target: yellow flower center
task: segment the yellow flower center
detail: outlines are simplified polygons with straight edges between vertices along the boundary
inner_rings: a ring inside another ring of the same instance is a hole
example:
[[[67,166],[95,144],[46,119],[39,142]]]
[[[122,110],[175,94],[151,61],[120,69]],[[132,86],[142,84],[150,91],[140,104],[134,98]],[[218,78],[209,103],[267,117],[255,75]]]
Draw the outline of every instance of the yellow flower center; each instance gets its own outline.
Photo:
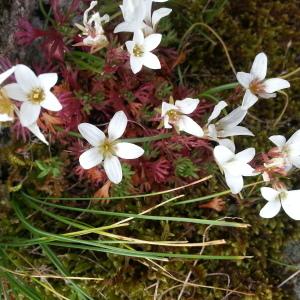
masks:
[[[40,104],[45,98],[45,93],[43,89],[41,88],[33,88],[29,94],[27,96],[28,100],[33,103],[36,104]]]
[[[169,118],[169,123],[173,124],[177,123],[180,117],[180,113],[178,111],[174,110],[171,110],[167,112],[167,114]]]
[[[0,89],[0,114],[5,114],[12,117],[13,115],[14,110],[14,106],[12,102],[8,97],[3,89]]]
[[[136,57],[142,57],[144,53],[144,52],[141,46],[137,45],[135,45],[133,49],[133,55]]]
[[[105,156],[113,155],[114,153],[114,142],[110,141],[109,139],[105,139],[101,145],[100,145],[99,149],[101,154],[103,154]]]
[[[250,84],[249,88],[252,93],[254,94],[258,94],[266,92],[264,90],[265,88],[262,82],[258,80],[253,80]]]

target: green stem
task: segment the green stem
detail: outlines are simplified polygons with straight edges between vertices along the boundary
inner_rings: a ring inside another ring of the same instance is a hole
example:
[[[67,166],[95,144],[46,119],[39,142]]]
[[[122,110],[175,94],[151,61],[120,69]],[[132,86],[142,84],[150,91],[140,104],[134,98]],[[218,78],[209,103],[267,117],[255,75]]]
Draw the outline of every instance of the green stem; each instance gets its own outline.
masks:
[[[207,225],[221,226],[238,227],[248,227],[248,224],[243,224],[235,222],[218,221],[214,220],[200,219],[180,217],[153,216],[137,214],[125,213],[116,212],[108,211],[104,211],[88,209],[77,208],[73,207],[60,205],[41,201],[23,193],[24,197],[33,201],[37,203],[56,208],[66,210],[81,212],[92,213],[100,215],[104,215],[109,216],[120,218],[127,218],[142,219],[160,221],[171,221],[178,222],[191,223]]]
[[[171,133],[167,133],[165,134],[161,134],[153,136],[136,138],[121,139],[118,141],[122,142],[139,143],[152,142],[161,140],[169,138],[173,136],[175,134]],[[70,136],[78,138],[83,139],[82,135],[79,133],[73,131],[69,131],[66,133]],[[58,126],[55,126],[55,129],[60,132],[64,131],[64,129]]]
[[[179,205],[192,203],[204,201],[218,197],[224,196],[230,194],[231,194],[231,190],[227,190],[222,192],[221,192],[205,196],[201,197],[200,197],[193,199],[182,201],[172,204],[174,206]],[[264,181],[260,181],[258,182],[252,183],[244,186],[244,188],[252,187],[253,186],[262,183],[264,183]]]
[[[212,88],[208,90],[207,90],[199,95],[200,97],[203,96],[207,96],[213,94],[219,93],[223,91],[228,90],[234,89],[240,84],[236,82],[232,83],[230,83],[222,85]]]

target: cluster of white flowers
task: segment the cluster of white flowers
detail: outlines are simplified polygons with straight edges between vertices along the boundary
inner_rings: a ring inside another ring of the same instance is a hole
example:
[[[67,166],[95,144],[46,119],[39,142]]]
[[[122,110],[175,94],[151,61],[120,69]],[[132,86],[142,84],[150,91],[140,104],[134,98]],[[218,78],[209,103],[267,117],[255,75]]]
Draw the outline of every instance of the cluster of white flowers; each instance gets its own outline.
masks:
[[[169,15],[172,10],[167,8],[161,8],[152,12],[152,2],[165,2],[169,0],[123,0],[123,4],[120,6],[124,21],[116,26],[113,33],[128,32],[133,33],[133,40],[129,41],[125,43],[130,56],[130,65],[134,74],[140,72],[143,66],[153,69],[160,69],[161,65],[158,57],[151,52],[156,49],[161,42],[162,36],[161,34],[155,33],[159,22],[162,18]],[[94,13],[89,19],[88,14],[94,9],[97,4],[97,1],[92,1],[89,8],[85,12],[83,18],[83,25],[75,24],[82,32],[85,37],[82,42],[75,44],[75,46],[86,46],[91,47],[91,52],[93,53],[108,45],[108,41],[105,35],[102,24],[109,21],[109,15],[100,16],[99,12]]]
[[[169,129],[174,128],[177,133],[184,132],[199,138],[206,139],[217,144],[213,150],[216,163],[225,177],[225,181],[234,195],[240,193],[244,186],[244,177],[262,175],[266,182],[270,181],[270,172],[275,169],[286,173],[295,168],[300,168],[300,129],[288,141],[281,135],[270,136],[270,140],[277,146],[272,151],[273,157],[265,162],[262,171],[254,168],[250,165],[255,156],[255,148],[249,148],[237,153],[233,137],[238,136],[255,136],[250,130],[239,125],[245,118],[249,109],[261,98],[272,98],[276,96],[276,91],[290,87],[289,82],[281,78],[273,78],[265,80],[267,69],[267,56],[262,52],[255,57],[250,73],[237,72],[237,80],[245,90],[242,104],[223,117],[218,119],[223,110],[228,106],[224,100],[217,103],[203,128],[188,115],[194,114],[200,102],[199,99],[188,98],[176,101],[171,97],[169,102],[162,102],[161,113],[162,127]],[[0,85],[14,74],[16,82],[8,84],[0,89],[0,122],[14,121],[15,114],[19,117],[21,125],[26,127],[44,143],[48,144],[38,125],[38,120],[42,108],[52,111],[58,111],[63,108],[55,95],[51,92],[51,88],[57,83],[58,77],[56,73],[42,74],[38,76],[27,66],[19,64],[0,75]],[[161,43],[162,35],[155,32],[160,19],[170,14],[171,9],[161,8],[152,12],[152,2],[164,2],[168,0],[123,0],[121,7],[124,21],[115,28],[114,32],[133,32],[133,40],[125,42],[127,49],[130,54],[130,63],[133,73],[137,73],[145,66],[152,69],[160,69],[161,65],[158,57],[151,52]],[[111,182],[118,184],[122,179],[122,167],[119,159],[136,159],[144,154],[144,150],[139,146],[120,140],[125,131],[128,121],[124,111],[118,111],[112,118],[107,129],[108,137],[94,125],[87,123],[83,123],[78,126],[79,131],[92,147],[81,155],[79,159],[80,165],[86,170],[102,164],[107,175]],[[300,190],[289,191],[278,181],[273,183],[273,188],[267,187],[261,188],[262,195],[268,202],[259,214],[266,219],[275,216],[282,206],[286,213],[293,219],[300,220]],[[108,42],[101,23],[109,21],[109,16],[100,16],[99,12],[94,13],[89,19],[89,13],[97,6],[97,1],[92,1],[89,8],[85,12],[83,18],[83,26],[76,24],[85,38],[79,45],[90,46],[93,53],[107,45]],[[22,102],[19,106],[13,100]]]
[[[17,83],[10,83],[1,88],[0,93],[0,121],[13,121],[15,116],[13,115],[15,114],[19,117],[21,125],[27,128],[43,142],[48,145],[48,143],[37,124],[38,119],[42,108],[52,111],[61,111],[62,106],[54,94],[49,90],[57,83],[58,77],[56,73],[47,73],[37,76],[31,69],[24,65],[20,64],[13,67],[0,75],[0,85],[13,74],[14,74]],[[15,100],[21,102],[20,108],[11,100]]]
[[[103,28],[102,23],[106,23],[109,22],[109,17],[106,13],[102,18],[99,12],[94,13],[89,19],[89,14],[96,6],[98,2],[96,1],[92,1],[89,8],[84,12],[83,19],[83,25],[77,24],[76,22],[75,26],[81,30],[83,38],[82,42],[76,44],[73,46],[86,46],[91,48],[91,53],[95,53],[103,48],[108,45],[108,41]]]
[[[120,6],[123,14],[124,21],[117,26],[114,31],[115,33],[124,32],[133,32],[133,40],[125,43],[130,56],[130,65],[134,74],[138,73],[142,68],[144,66],[153,69],[160,69],[161,65],[158,57],[151,52],[157,48],[160,43],[162,38],[162,34],[155,33],[159,22],[162,18],[170,14],[172,10],[167,8],[161,8],[152,12],[152,2],[165,2],[168,0],[123,0],[123,5]]]

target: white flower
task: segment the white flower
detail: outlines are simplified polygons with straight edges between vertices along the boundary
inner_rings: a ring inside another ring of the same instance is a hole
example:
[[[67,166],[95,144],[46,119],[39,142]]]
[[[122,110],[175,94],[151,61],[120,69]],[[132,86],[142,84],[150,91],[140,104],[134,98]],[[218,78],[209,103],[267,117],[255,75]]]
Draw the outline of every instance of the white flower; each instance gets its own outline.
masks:
[[[277,147],[278,151],[281,156],[277,159],[281,158],[281,162],[287,171],[288,171],[294,166],[298,168],[300,168],[300,130],[297,130],[290,138],[287,142],[285,136],[277,135],[272,136],[269,138]]]
[[[278,78],[265,79],[267,71],[267,56],[263,53],[259,53],[255,58],[250,73],[240,72],[237,73],[237,79],[242,86],[247,90],[244,96],[242,106],[244,109],[248,109],[256,103],[258,99],[258,97],[267,99],[272,98],[276,96],[276,91],[290,87],[290,83],[286,80]]]
[[[223,145],[219,145],[214,148],[214,156],[217,163],[221,171],[224,173],[226,182],[230,189],[233,194],[239,193],[242,189],[244,185],[243,176],[252,176],[256,175],[253,168],[249,164],[250,160],[251,162],[255,155],[255,148],[250,148],[246,149],[236,154],[232,151]]]
[[[266,187],[261,188],[261,193],[264,199],[265,199],[269,202],[260,210],[260,216],[263,218],[271,218],[277,215],[282,207],[286,214],[290,217],[295,220],[300,220],[300,190],[296,190],[288,191],[284,189],[276,190],[272,188]]]
[[[179,100],[175,101],[175,104],[176,105],[164,102],[162,104],[162,111],[161,116],[163,119],[164,124],[164,128],[170,128],[174,127],[178,132],[183,131],[197,137],[203,137],[203,131],[201,127],[194,121],[189,117],[185,115],[190,114],[197,108],[199,103],[198,99],[187,98],[183,100]]]
[[[41,107],[53,111],[58,111],[62,109],[62,107],[60,103],[54,94],[50,90],[57,82],[58,78],[56,73],[50,73],[42,74],[37,77],[31,69],[24,65],[17,65],[15,68],[15,76],[17,83],[8,84],[3,88],[9,98],[23,102],[20,109],[20,113],[19,117],[22,125],[26,127],[35,123],[39,117],[41,109]]]
[[[133,41],[127,41],[126,46],[130,55],[130,65],[133,72],[135,74],[141,71],[142,67],[145,66],[151,69],[160,69],[161,65],[158,57],[151,52],[160,44],[162,38],[161,34],[151,34],[145,38],[143,33],[140,29],[134,32]]]
[[[172,11],[172,9],[166,8],[161,8],[156,10],[152,12],[152,3],[155,2],[166,2],[169,0],[143,0],[145,1],[146,9],[146,15],[144,20],[146,25],[147,26],[143,29],[147,35],[155,32],[158,24],[161,19],[169,15]]]
[[[123,0],[123,5],[120,5],[121,10],[123,15],[124,20],[125,21],[116,26],[115,30],[114,28],[114,33],[125,32],[134,32],[137,30],[143,29],[147,25],[143,22],[146,15],[146,5],[144,1],[145,0]]]
[[[93,147],[82,154],[79,159],[80,165],[85,169],[90,169],[103,162],[104,169],[110,181],[117,184],[121,182],[122,178],[122,169],[118,157],[124,159],[135,159],[143,155],[144,151],[142,148],[131,143],[119,141],[118,140],[123,134],[127,125],[127,117],[123,111],[119,111],[114,115],[109,124],[108,129],[108,137],[106,137],[104,133],[94,125],[87,123],[83,123],[78,126],[78,128],[81,134]]]
[[[83,39],[82,43],[78,43],[73,46],[87,46],[91,47],[91,52],[94,53],[106,46],[107,46],[108,42],[103,30],[102,23],[105,22],[105,23],[109,21],[109,17],[107,14],[102,17],[100,16],[99,12],[95,13],[89,18],[89,12],[97,5],[97,1],[92,1],[89,8],[84,12],[83,21],[83,26],[79,24],[74,24],[82,31],[82,35],[87,36]]]
[[[13,121],[14,117],[14,113],[15,107],[11,100],[8,97],[4,89],[0,88],[0,122],[4,122]],[[14,73],[15,67],[13,67],[0,74],[0,85]]]
[[[205,132],[205,136],[221,144],[226,144],[234,153],[234,144],[232,144],[230,139],[223,139],[227,137],[238,136],[255,136],[252,132],[246,128],[238,125],[242,122],[248,112],[240,107],[235,109],[230,113],[226,116],[221,119],[214,124],[210,124],[214,120],[219,116],[221,112],[228,104],[224,101],[220,101],[215,107],[206,125]]]
[[[122,32],[134,32],[139,29],[145,31],[143,32],[147,35],[154,33],[156,29],[158,22],[164,17],[169,15],[172,10],[167,8],[162,8],[155,10],[152,14],[152,2],[165,2],[168,0],[123,0],[123,5],[120,6],[123,15],[124,21],[117,26],[114,31],[115,33]]]

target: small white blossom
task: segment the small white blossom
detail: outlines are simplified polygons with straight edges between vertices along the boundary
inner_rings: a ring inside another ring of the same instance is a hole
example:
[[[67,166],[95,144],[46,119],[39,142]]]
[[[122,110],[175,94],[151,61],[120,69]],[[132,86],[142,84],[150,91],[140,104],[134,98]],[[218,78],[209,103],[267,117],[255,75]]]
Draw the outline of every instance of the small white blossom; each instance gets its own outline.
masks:
[[[177,132],[183,131],[197,137],[203,137],[203,131],[200,125],[199,125],[191,118],[186,115],[193,113],[197,107],[199,103],[198,99],[187,98],[183,100],[179,100],[175,101],[175,104],[172,104],[164,102],[162,104],[162,108],[161,117],[163,118],[164,128],[172,128],[173,125]]]
[[[291,218],[295,220],[300,220],[300,190],[296,190],[288,191],[285,189],[280,189],[278,190],[268,187],[261,188],[261,193],[264,199],[269,202],[261,209],[260,214],[261,218],[271,218],[277,215],[282,207],[286,214]]]
[[[87,123],[83,123],[78,126],[79,131],[81,134],[93,147],[82,154],[79,159],[80,165],[85,169],[90,169],[103,162],[104,169],[110,181],[117,184],[121,182],[122,178],[122,169],[118,157],[124,159],[136,159],[144,154],[144,150],[140,147],[131,143],[119,141],[118,139],[123,135],[127,125],[127,117],[123,111],[119,111],[114,115],[109,124],[108,129],[108,137],[106,137],[104,133],[94,125]]]
[[[242,126],[237,126],[242,122],[248,112],[240,107],[235,109],[226,116],[221,119],[214,124],[210,123],[217,118],[221,112],[228,104],[224,101],[220,101],[214,108],[213,112],[209,118],[204,131],[206,137],[226,146],[230,148],[234,153],[234,145],[230,139],[226,139],[224,138],[235,136],[255,136],[252,132],[246,128]]]
[[[0,122],[4,122],[13,121],[14,117],[14,114],[15,106],[11,100],[10,100],[5,91],[5,90],[0,87]],[[0,74],[0,85],[14,73],[15,67],[13,67]]]
[[[214,148],[214,156],[216,161],[222,173],[224,173],[226,182],[230,189],[233,194],[239,193],[242,189],[244,185],[243,176],[252,176],[256,175],[253,168],[249,164],[253,159],[255,155],[255,148],[250,148],[246,149],[236,154],[232,151],[223,145],[219,145]]]
[[[116,26],[115,30],[114,28],[114,33],[125,32],[134,32],[137,30],[141,30],[147,25],[144,23],[144,19],[146,15],[146,5],[144,1],[145,0],[123,0],[123,4],[120,6],[123,16],[124,20],[125,21]]]
[[[50,90],[56,83],[58,79],[57,73],[48,73],[42,74],[37,77],[31,69],[24,65],[17,65],[15,68],[15,76],[17,83],[12,83],[7,85],[3,88],[9,98],[22,102],[19,115],[20,121],[23,126],[27,127],[35,123],[38,119],[40,114],[41,108],[44,108],[51,111],[58,111],[62,109],[62,106],[56,97]]]
[[[285,170],[288,171],[293,167],[300,168],[300,130],[297,130],[290,138],[287,142],[285,136],[277,135],[271,136],[269,139],[277,146],[278,154],[282,154],[278,157],[277,161],[280,161]]]
[[[161,8],[156,10],[152,12],[152,3],[155,2],[166,2],[169,0],[143,0],[145,1],[146,9],[146,15],[144,19],[146,26],[144,30],[147,35],[156,32],[157,26],[160,20],[165,17],[169,15],[172,11],[172,9],[166,8]]]
[[[164,17],[169,15],[172,10],[167,8],[162,8],[155,10],[152,14],[152,2],[165,2],[168,0],[123,0],[123,5],[119,5],[122,11],[124,22],[117,25],[114,31],[115,33],[124,32],[134,32],[137,30],[143,30],[144,34],[147,35],[154,33],[156,29],[158,22]]]
[[[74,24],[82,31],[82,35],[85,37],[82,42],[74,45],[75,46],[86,46],[91,47],[91,52],[94,53],[98,51],[104,47],[107,46],[108,42],[107,38],[104,33],[102,25],[103,21],[105,23],[109,21],[109,17],[106,13],[102,18],[99,13],[100,12],[94,13],[89,19],[89,12],[97,5],[97,1],[92,1],[89,8],[84,12],[83,21],[83,26],[79,24]]]
[[[151,34],[145,38],[143,33],[140,29],[134,32],[133,41],[127,41],[126,46],[130,55],[130,65],[133,72],[135,74],[141,71],[142,67],[145,66],[151,69],[160,69],[161,65],[159,60],[157,56],[151,52],[160,44],[162,38],[161,34]]]
[[[259,53],[255,58],[250,73],[240,72],[237,73],[237,80],[246,90],[243,100],[242,107],[247,110],[257,102],[259,97],[267,99],[272,98],[276,96],[275,92],[290,87],[290,83],[288,81],[281,78],[277,78],[265,79],[267,72],[267,56],[263,53]]]

